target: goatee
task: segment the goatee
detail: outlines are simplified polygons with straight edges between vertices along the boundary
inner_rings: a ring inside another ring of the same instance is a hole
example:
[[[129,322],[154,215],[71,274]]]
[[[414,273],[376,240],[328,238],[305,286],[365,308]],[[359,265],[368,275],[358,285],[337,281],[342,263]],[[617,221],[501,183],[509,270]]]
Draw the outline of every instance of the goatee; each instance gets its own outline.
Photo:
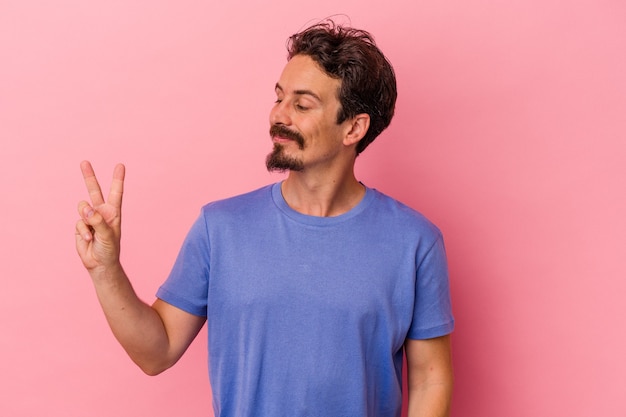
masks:
[[[274,142],[274,147],[272,152],[266,156],[266,167],[269,172],[275,172],[296,171],[302,171],[304,168],[302,161],[284,154],[284,147],[280,144]]]

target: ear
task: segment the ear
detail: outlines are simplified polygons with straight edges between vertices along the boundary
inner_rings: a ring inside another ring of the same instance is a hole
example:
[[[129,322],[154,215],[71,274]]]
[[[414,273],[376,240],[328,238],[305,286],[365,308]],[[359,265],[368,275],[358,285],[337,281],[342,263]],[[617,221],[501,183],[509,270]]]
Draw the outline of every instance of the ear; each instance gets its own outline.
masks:
[[[345,146],[349,146],[353,145],[357,143],[364,137],[368,130],[370,125],[370,117],[367,113],[363,113],[357,115],[349,121],[348,127],[349,129],[346,134],[344,138],[343,142]]]

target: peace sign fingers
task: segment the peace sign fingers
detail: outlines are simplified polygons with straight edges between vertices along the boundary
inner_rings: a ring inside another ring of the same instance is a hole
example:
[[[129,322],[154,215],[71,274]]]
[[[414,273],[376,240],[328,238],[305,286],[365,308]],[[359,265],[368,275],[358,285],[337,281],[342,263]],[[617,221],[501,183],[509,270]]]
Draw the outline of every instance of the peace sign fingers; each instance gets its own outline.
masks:
[[[91,164],[87,161],[83,161],[80,165],[84,180],[88,191],[91,204],[85,201],[79,203],[78,210],[81,217],[76,226],[76,246],[83,263],[89,270],[101,265],[108,265],[118,262],[121,231],[121,209],[125,172],[125,167],[121,164],[116,165],[113,174],[113,178],[107,200],[105,201],[99,184]]]
[[[89,161],[83,161],[80,165],[86,187],[88,191],[92,205],[95,207],[105,204],[105,202],[102,191],[91,164]],[[108,197],[106,203],[111,205],[120,210],[122,201],[125,173],[125,166],[122,164],[117,164],[114,170],[113,177]]]

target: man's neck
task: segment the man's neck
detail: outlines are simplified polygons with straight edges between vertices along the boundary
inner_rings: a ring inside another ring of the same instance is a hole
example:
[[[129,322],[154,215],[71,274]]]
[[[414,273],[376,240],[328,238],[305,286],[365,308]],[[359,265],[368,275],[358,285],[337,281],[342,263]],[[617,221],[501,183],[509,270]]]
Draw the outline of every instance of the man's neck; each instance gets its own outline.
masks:
[[[352,170],[347,173],[333,178],[327,175],[315,176],[302,172],[290,172],[289,176],[282,184],[281,191],[286,203],[294,210],[303,214],[322,217],[333,217],[346,213],[357,205],[365,194],[365,187],[357,181]]]

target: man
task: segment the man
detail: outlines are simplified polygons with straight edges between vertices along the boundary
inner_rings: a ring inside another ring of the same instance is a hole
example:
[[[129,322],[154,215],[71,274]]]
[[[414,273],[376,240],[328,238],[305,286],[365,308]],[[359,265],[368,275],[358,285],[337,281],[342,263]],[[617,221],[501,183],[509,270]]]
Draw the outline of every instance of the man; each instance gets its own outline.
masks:
[[[143,371],[153,376],[172,366],[182,355],[207,320],[208,327],[210,375],[216,416],[345,416],[396,417],[401,414],[402,354],[407,353],[409,416],[447,416],[452,387],[449,333],[453,330],[445,253],[440,231],[417,212],[357,181],[353,170],[356,158],[390,123],[395,106],[396,86],[393,70],[368,33],[326,21],[289,38],[289,59],[275,87],[277,100],[270,113],[270,134],[274,146],[266,161],[268,170],[290,171],[286,180],[243,195],[206,205],[189,232],[170,275],[157,292],[157,299],[150,307],[137,298],[119,262],[120,224],[124,166],[117,165],[108,199],[104,200],[91,165],[84,161],[81,166],[92,203],[80,202],[76,236],[77,251],[91,276],[104,313],[117,339]]]

